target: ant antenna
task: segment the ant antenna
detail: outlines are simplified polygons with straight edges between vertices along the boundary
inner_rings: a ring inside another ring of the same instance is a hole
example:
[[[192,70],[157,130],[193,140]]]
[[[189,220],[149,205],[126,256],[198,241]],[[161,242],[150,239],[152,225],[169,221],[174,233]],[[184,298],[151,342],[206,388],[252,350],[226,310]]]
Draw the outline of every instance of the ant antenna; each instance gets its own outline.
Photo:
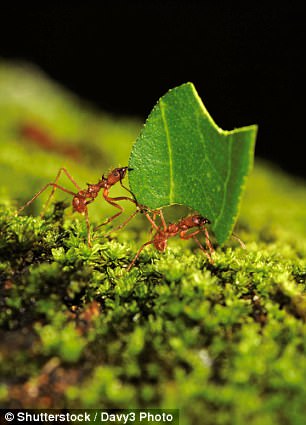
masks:
[[[245,246],[244,242],[235,234],[233,232],[231,236],[238,241],[241,247],[241,248],[246,250],[246,244]]]

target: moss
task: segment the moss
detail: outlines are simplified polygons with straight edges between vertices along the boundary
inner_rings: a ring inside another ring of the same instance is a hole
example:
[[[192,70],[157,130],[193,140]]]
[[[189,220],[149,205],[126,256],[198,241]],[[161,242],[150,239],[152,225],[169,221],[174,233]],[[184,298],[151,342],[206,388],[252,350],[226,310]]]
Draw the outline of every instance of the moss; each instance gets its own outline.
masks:
[[[242,250],[234,239],[223,247],[217,247],[213,266],[192,243],[172,239],[165,254],[158,253],[151,247],[144,250],[129,274],[126,269],[141,244],[149,238],[147,224],[139,215],[124,231],[105,237],[102,231],[95,234],[92,249],[86,245],[86,227],[83,218],[72,214],[64,203],[55,203],[43,219],[29,213],[23,216],[14,216],[15,190],[10,194],[7,186],[3,185],[4,201],[0,214],[0,377],[0,405],[7,407],[118,407],[160,407],[181,409],[182,424],[190,425],[201,423],[242,425],[303,424],[305,416],[306,344],[305,332],[306,298],[305,189],[301,183],[258,161],[251,177],[236,232],[246,243],[247,250]],[[17,165],[11,181],[29,180],[29,174],[39,174],[39,166],[29,173]],[[92,224],[100,224],[103,220],[101,213],[91,215]]]
[[[1,327],[8,349],[2,351],[1,369],[6,382],[2,394],[7,406],[30,406],[45,405],[42,395],[48,386],[52,406],[61,407],[93,406],[122,407],[135,406],[181,407],[185,423],[195,423],[205,413],[209,423],[229,423],[232,417],[236,423],[258,423],[258,414],[264,423],[302,423],[304,415],[305,348],[305,260],[302,240],[283,243],[281,239],[268,243],[257,238],[256,242],[247,243],[247,251],[237,247],[218,248],[212,266],[201,253],[188,247],[172,245],[164,255],[149,248],[129,274],[126,269],[137,246],[100,236],[90,250],[85,243],[86,238],[81,223],[69,221],[64,226],[57,206],[57,214],[45,220],[31,217],[17,217],[4,208],[1,215],[1,274],[2,278]],[[28,385],[31,380],[31,390],[24,399],[13,399],[17,388]],[[47,383],[59,380],[60,373],[71,375],[73,384],[58,386]],[[57,367],[49,373],[44,372],[45,365],[53,358],[57,358]],[[10,334],[26,335],[32,346],[22,337],[11,342]],[[289,402],[295,406],[294,412],[286,407]],[[40,385],[44,373],[46,384]]]

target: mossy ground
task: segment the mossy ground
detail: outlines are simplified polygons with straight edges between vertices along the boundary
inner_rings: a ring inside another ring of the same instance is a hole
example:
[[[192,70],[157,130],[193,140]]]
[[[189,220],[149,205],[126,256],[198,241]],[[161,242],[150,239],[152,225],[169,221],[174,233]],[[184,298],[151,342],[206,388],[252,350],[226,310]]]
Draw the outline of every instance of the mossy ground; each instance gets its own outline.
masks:
[[[62,202],[55,203],[42,220],[37,215],[42,201],[37,200],[24,216],[15,216],[14,210],[47,182],[53,180],[59,167],[65,165],[83,182],[97,180],[107,166],[126,165],[130,147],[138,128],[137,123],[103,118],[73,101],[63,92],[34,73],[6,66],[0,68],[1,118],[0,124],[2,201],[0,220],[0,398],[2,407],[114,407],[118,408],[141,407],[180,408],[181,424],[248,424],[253,425],[304,424],[306,412],[306,331],[306,301],[305,294],[306,272],[306,191],[303,183],[292,179],[266,165],[257,163],[249,182],[236,231],[246,244],[245,251],[233,240],[215,252],[213,265],[192,243],[173,239],[164,255],[151,248],[144,250],[134,268],[128,273],[126,269],[141,243],[149,238],[147,223],[139,215],[125,230],[106,237],[102,231],[96,232],[92,249],[86,245],[86,228],[83,218],[72,213]],[[91,144],[100,155],[102,170],[90,165],[91,151],[87,144],[77,144],[83,159],[78,161],[55,150],[32,145],[16,130],[23,120],[45,127],[62,140],[69,134],[72,145],[81,131],[80,139],[93,140]],[[92,221],[98,225],[110,211],[99,199],[91,210]],[[35,89],[47,85],[46,111]],[[18,97],[9,79],[20,81],[20,72],[25,72]],[[28,100],[22,99],[21,87],[33,87]]]

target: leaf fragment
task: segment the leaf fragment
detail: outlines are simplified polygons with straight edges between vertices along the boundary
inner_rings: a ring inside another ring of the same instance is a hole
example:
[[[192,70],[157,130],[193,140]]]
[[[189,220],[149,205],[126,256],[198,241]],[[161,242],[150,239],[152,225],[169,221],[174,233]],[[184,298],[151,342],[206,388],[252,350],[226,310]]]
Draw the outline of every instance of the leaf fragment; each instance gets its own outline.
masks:
[[[230,236],[239,213],[239,209],[247,177],[253,165],[254,150],[257,131],[257,126],[253,125],[228,131],[224,131],[216,125],[206,109],[192,83],[186,83],[167,92],[158,102],[150,114],[141,132],[134,145],[130,156],[129,165],[133,170],[129,175],[130,186],[139,203],[155,209],[174,204],[182,204],[208,218],[212,223],[211,227],[218,243],[223,244]]]

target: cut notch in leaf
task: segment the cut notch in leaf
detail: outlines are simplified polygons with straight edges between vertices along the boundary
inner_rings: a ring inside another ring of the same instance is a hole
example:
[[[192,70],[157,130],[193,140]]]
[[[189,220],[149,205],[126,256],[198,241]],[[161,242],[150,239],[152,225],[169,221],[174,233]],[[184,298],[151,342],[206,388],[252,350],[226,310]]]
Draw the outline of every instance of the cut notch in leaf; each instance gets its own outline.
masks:
[[[130,158],[129,167],[134,169],[129,176],[130,186],[139,203],[155,209],[174,204],[181,204],[191,208],[207,218],[211,221],[214,234],[219,245],[224,243],[231,234],[238,215],[241,200],[247,176],[252,166],[257,129],[256,125],[239,128],[231,131],[224,131],[216,125],[203,104],[192,83],[187,83],[171,90],[162,97],[153,109],[133,147]]]

